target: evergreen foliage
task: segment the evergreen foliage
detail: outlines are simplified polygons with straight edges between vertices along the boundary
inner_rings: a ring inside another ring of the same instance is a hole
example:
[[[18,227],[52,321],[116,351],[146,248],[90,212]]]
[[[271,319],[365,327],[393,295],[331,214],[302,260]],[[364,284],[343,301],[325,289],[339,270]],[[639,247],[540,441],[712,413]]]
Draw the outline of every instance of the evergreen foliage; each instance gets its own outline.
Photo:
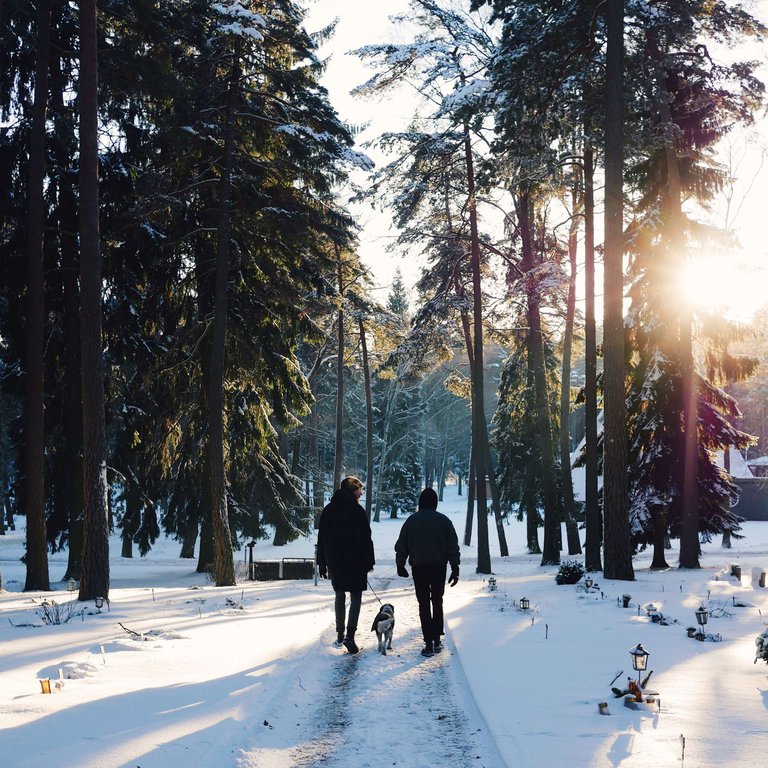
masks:
[[[569,584],[575,584],[579,582],[585,573],[583,565],[579,562],[574,560],[568,560],[561,564],[555,577],[555,580],[558,585]]]
[[[627,177],[635,194],[635,219],[630,228],[632,304],[627,322],[632,350],[628,397],[630,440],[631,526],[633,541],[640,545],[655,544],[654,566],[664,567],[664,536],[682,537],[683,491],[686,473],[680,436],[686,434],[683,375],[686,357],[694,354],[686,335],[692,332],[698,349],[694,378],[697,457],[696,506],[698,510],[698,533],[707,540],[715,533],[736,534],[740,519],[730,511],[739,493],[729,474],[715,464],[715,455],[729,446],[745,449],[753,439],[732,425],[741,416],[735,402],[719,386],[744,379],[755,371],[757,359],[730,355],[729,348],[744,332],[706,308],[687,309],[681,298],[686,252],[716,248],[727,236],[699,223],[686,211],[676,220],[669,203],[670,189],[679,182],[679,194],[706,207],[722,187],[725,172],[714,159],[714,146],[736,121],[749,121],[763,90],[752,74],[753,65],[744,61],[728,66],[714,63],[704,41],[727,39],[759,29],[741,10],[717,3],[705,8],[699,3],[674,2],[662,19],[642,6],[633,9],[640,22],[633,35],[637,41],[629,66],[635,71],[652,72],[652,78],[638,81],[636,96],[646,111]]]

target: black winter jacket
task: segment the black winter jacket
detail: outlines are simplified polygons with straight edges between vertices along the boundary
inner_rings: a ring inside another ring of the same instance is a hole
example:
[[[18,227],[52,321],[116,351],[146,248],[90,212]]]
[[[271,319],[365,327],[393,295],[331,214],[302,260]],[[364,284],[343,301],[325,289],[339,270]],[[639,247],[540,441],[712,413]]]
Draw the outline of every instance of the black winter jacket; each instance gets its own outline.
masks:
[[[458,571],[460,560],[460,552],[456,531],[450,519],[438,511],[421,509],[412,514],[405,520],[395,546],[397,567],[405,566],[407,558],[412,566],[427,565],[445,565],[449,562],[453,570]]]
[[[375,561],[371,530],[365,510],[356,501],[352,493],[337,489],[329,503],[323,510],[320,517],[317,544],[317,563],[319,568],[327,567],[334,590],[338,592],[363,591],[367,589],[367,573],[374,568]]]

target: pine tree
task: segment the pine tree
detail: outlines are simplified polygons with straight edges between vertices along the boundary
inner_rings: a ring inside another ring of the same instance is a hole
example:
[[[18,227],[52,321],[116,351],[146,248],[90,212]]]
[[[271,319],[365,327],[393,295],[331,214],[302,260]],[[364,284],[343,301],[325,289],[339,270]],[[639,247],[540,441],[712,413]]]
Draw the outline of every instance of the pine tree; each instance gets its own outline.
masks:
[[[731,444],[744,447],[750,438],[730,424],[739,414],[734,402],[720,390],[717,381],[748,376],[756,361],[731,357],[727,352],[727,339],[737,337],[736,329],[681,300],[679,288],[690,250],[706,247],[716,233],[697,224],[682,203],[688,196],[705,205],[722,183],[722,172],[713,161],[712,146],[734,120],[749,120],[763,90],[752,75],[752,65],[741,63],[726,68],[712,62],[703,41],[758,31],[758,27],[743,11],[720,4],[704,7],[697,3],[674,2],[663,19],[648,15],[637,34],[644,43],[634,49],[643,53],[629,64],[651,74],[644,82],[647,103],[652,105],[651,119],[643,124],[644,140],[635,151],[630,177],[640,193],[637,221],[632,225],[633,275],[631,328],[637,354],[634,363],[630,400],[633,536],[643,544],[654,542],[654,567],[664,567],[663,542],[665,534],[681,536],[680,567],[699,567],[699,537],[718,532],[733,534],[738,528],[738,519],[728,510],[736,491],[726,473],[714,466],[714,452]],[[705,351],[705,365],[695,359],[694,339]]]

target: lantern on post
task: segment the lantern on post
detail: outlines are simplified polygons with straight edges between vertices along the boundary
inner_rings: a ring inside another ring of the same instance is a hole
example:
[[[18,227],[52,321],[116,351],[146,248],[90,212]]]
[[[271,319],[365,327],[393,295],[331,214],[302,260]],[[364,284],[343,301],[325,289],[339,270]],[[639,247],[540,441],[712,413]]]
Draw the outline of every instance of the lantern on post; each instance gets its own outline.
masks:
[[[696,620],[700,627],[699,633],[697,635],[697,639],[703,640],[705,637],[704,626],[707,624],[709,612],[703,606],[699,606],[701,607],[695,612]]]
[[[641,672],[644,672],[647,668],[647,663],[649,654],[639,642],[636,646],[629,651],[632,661],[633,669],[637,671],[638,675],[638,683],[640,680]]]
[[[520,606],[521,610],[527,612],[530,606],[529,598],[523,597],[521,598],[520,599]]]
[[[491,576],[488,580],[488,585],[489,591],[496,591],[497,587],[497,582],[495,577]]]
[[[101,608],[103,607],[104,603],[104,598],[98,595],[95,599],[95,607],[97,608],[97,612],[101,614]]]

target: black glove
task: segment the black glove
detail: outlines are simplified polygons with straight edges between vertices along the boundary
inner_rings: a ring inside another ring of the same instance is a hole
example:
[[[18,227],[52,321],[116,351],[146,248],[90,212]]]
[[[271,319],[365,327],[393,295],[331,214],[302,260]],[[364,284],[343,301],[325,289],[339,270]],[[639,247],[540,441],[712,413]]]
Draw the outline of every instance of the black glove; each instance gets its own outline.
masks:
[[[323,565],[318,567],[319,576],[324,579],[328,578],[328,571],[327,566]]]
[[[452,569],[449,577],[448,582],[451,587],[454,587],[457,583],[459,579],[459,574],[458,569]]]
[[[397,568],[397,575],[401,577],[407,577],[410,575],[409,574],[406,568],[402,565],[398,565]]]

